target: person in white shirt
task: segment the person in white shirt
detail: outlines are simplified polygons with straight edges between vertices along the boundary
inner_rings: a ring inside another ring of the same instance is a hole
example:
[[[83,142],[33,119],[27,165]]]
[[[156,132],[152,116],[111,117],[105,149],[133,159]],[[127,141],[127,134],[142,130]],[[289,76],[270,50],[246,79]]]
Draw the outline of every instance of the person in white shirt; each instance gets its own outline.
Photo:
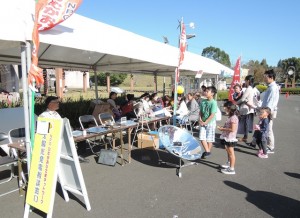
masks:
[[[54,96],[50,96],[46,98],[45,103],[46,107],[47,107],[46,111],[45,111],[41,114],[38,116],[41,117],[52,118],[61,119],[61,117],[57,111],[59,108],[59,104],[60,102],[58,97]]]
[[[253,95],[254,95],[252,85],[253,87],[254,79],[252,75],[248,75],[247,77],[246,75],[245,82],[246,90],[244,91],[242,97],[235,103],[239,106],[240,120],[239,118],[238,130],[237,134],[244,134],[243,138],[238,139],[241,141],[247,142],[249,132],[252,132],[253,128],[254,112]]]
[[[189,112],[189,111],[185,102],[185,97],[183,96],[182,98],[179,94],[178,98],[179,106],[177,111],[176,112],[176,121],[177,119],[179,123],[182,124],[185,122],[183,119]]]
[[[271,109],[271,114],[273,119],[271,120],[269,124],[268,142],[267,153],[274,153],[275,144],[275,140],[273,130],[273,120],[275,117],[276,119],[277,111],[277,107],[279,99],[279,90],[275,80],[276,75],[273,69],[269,70],[264,73],[264,80],[268,85],[268,89],[265,91],[264,96],[262,102],[262,107],[267,107]]]

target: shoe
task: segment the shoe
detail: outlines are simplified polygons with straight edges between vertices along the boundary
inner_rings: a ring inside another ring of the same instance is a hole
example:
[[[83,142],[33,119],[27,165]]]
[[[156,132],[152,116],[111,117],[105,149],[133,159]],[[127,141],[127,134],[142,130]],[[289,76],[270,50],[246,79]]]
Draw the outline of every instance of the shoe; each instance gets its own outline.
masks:
[[[258,157],[259,154],[263,154],[263,150],[261,149],[260,149],[257,154]]]
[[[274,154],[275,152],[273,151],[275,150],[268,147],[267,150],[267,154]]]
[[[201,159],[205,159],[206,153],[207,152],[203,152],[202,157],[201,155]]]
[[[211,152],[205,152],[205,157],[207,157],[211,156]]]
[[[230,162],[228,161],[224,164],[220,165],[221,168],[226,169],[230,167]]]
[[[257,157],[262,158],[266,158],[264,159],[268,158],[268,154],[265,154],[261,153],[257,155],[259,156]]]
[[[178,156],[181,156],[181,152],[177,151],[173,149],[172,152]]]
[[[251,147],[254,148],[256,148],[256,143],[250,142],[252,143],[247,144]]]
[[[89,163],[89,159],[85,158],[81,156],[78,156],[79,162],[82,163]]]
[[[235,174],[235,170],[232,170],[229,166],[227,169],[223,169],[220,171],[224,174],[228,174],[233,175]]]

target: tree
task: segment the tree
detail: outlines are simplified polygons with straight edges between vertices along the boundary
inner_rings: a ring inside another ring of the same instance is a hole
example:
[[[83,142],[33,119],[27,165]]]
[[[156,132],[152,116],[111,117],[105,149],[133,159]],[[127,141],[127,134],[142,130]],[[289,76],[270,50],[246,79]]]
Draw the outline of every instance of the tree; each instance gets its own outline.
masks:
[[[268,65],[265,59],[263,59],[260,63],[257,59],[256,61],[252,60],[251,60],[247,63],[242,66],[244,68],[248,68],[249,70],[249,74],[255,75],[254,76],[254,81],[255,83],[259,83],[264,81],[263,78],[264,72],[268,69]]]
[[[116,86],[122,84],[127,77],[127,74],[125,73],[112,73],[114,74],[110,74],[110,81],[111,85]],[[98,71],[97,76],[97,81],[99,85],[106,86],[107,84],[107,79],[106,73],[101,72],[99,73]],[[91,77],[91,80],[94,84],[95,82],[95,81],[94,77]]]
[[[216,48],[211,46],[209,47],[204,48],[202,52],[202,56],[212,59],[228,67],[231,67],[231,64],[229,55],[224,51],[219,48]]]
[[[300,78],[300,58],[293,57],[284,60],[280,60],[278,63],[277,67],[279,72],[280,72],[279,74],[284,81],[285,79],[286,85],[289,81],[290,82],[292,83],[292,87],[295,87],[295,82],[299,80]],[[292,75],[288,75],[287,73],[289,69],[291,69],[295,70],[294,74]]]

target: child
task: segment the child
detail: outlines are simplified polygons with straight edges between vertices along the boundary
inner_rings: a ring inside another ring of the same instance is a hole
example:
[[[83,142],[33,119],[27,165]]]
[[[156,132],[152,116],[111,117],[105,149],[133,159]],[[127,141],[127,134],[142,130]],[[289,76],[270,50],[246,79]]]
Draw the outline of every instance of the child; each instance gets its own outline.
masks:
[[[235,84],[233,88],[234,88],[233,100],[236,101],[240,100],[241,99],[243,94],[242,88],[239,84]]]
[[[267,107],[262,107],[261,109],[260,107],[259,118],[260,118],[259,123],[258,125],[255,125],[255,131],[253,135],[253,139],[252,143],[253,148],[257,144],[259,148],[258,154],[257,154],[259,158],[268,158],[267,149],[267,144],[269,127],[269,123],[272,118],[271,117],[271,109]],[[253,142],[254,143],[256,144],[253,145]]]
[[[231,174],[231,175],[235,174],[235,168],[234,170],[235,164],[235,157],[234,148],[238,140],[236,138],[239,120],[236,114],[237,110],[236,104],[235,106],[231,101],[229,101],[224,104],[224,109],[226,113],[227,115],[228,113],[228,118],[225,123],[223,128],[219,126],[217,127],[221,132],[222,130],[221,139],[221,144],[224,145],[227,152],[228,159],[226,163],[224,165],[220,165],[221,169],[221,172],[225,174]]]
[[[214,99],[215,95],[217,92],[216,88],[213,86],[209,86],[211,87],[207,87],[204,93],[206,98],[201,103],[200,107],[199,120],[200,130],[199,135],[199,139],[201,143],[205,150],[201,158],[204,159],[209,156],[211,155],[211,153],[212,143],[215,142],[215,136],[216,120],[215,115],[217,111],[217,103]]]

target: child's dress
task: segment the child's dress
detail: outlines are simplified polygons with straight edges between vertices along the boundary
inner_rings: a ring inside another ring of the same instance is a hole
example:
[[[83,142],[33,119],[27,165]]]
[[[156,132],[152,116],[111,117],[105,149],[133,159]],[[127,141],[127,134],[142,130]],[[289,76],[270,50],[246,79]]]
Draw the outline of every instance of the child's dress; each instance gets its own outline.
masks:
[[[237,129],[236,127],[236,131],[232,132],[228,131],[223,131],[220,137],[220,139],[226,140],[224,141],[226,142],[236,142],[238,141],[236,137],[237,133]],[[237,116],[236,115],[232,115],[234,116],[229,117],[226,121],[224,125],[224,128],[230,128],[230,129],[232,128],[232,124],[234,123],[238,125],[239,121]]]

